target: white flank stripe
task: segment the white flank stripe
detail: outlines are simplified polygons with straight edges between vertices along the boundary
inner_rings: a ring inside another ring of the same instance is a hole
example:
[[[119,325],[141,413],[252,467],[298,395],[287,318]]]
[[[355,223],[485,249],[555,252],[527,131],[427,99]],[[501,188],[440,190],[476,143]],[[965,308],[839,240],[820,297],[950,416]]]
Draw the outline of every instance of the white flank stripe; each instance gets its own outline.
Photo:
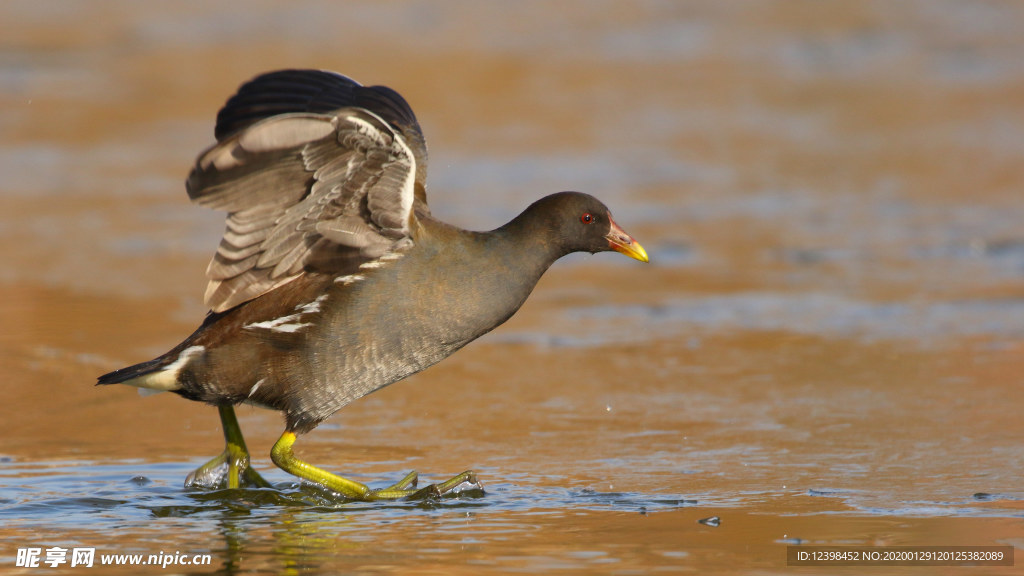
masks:
[[[301,314],[290,315],[266,321],[248,324],[243,327],[247,329],[265,329],[273,331],[288,333],[293,333],[303,328],[314,325],[311,323],[299,321]]]
[[[294,333],[306,327],[313,326],[313,322],[301,322],[302,315],[318,313],[321,309],[320,305],[325,301],[329,295],[325,294],[318,297],[313,301],[305,304],[295,306],[296,313],[266,321],[251,323],[244,326],[245,329],[265,329],[273,331],[288,333]]]
[[[327,294],[323,294],[311,302],[306,304],[297,306],[296,309],[300,315],[303,314],[316,313],[320,311],[320,304],[326,300],[328,296]]]
[[[265,380],[266,379],[260,379],[253,385],[249,392],[248,397],[250,397],[251,398]]]

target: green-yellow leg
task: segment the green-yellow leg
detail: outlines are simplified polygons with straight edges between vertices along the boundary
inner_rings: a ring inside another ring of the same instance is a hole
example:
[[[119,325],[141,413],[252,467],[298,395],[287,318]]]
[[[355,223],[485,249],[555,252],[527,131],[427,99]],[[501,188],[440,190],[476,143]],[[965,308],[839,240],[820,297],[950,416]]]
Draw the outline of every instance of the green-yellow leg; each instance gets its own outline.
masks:
[[[292,447],[296,439],[295,432],[285,431],[272,448],[271,459],[279,467],[291,474],[323,486],[350,499],[367,501],[400,499],[404,498],[415,499],[440,496],[463,484],[479,486],[473,471],[466,471],[441,484],[433,484],[421,489],[416,489],[418,477],[416,472],[411,472],[397,483],[387,488],[374,490],[363,484],[333,474],[299,459],[294,455]]]
[[[263,479],[261,475],[250,467],[250,457],[235,414],[233,407],[229,405],[222,405],[218,407],[222,423],[226,445],[224,451],[219,455],[189,474],[185,483],[185,487],[209,487],[212,478],[219,477],[224,466],[227,465],[227,488],[232,489],[245,485],[251,485],[259,487],[271,487],[270,483]]]

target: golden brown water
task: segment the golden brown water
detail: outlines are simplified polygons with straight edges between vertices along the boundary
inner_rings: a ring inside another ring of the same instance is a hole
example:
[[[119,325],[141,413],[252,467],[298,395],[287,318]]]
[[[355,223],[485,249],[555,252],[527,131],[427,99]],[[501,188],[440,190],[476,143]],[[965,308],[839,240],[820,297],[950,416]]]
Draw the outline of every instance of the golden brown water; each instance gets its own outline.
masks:
[[[1024,386],[1024,63],[1024,3],[927,1],[895,3],[736,2],[516,4],[390,2],[353,6],[334,3],[145,3],[0,3],[0,386],[4,444],[0,451],[0,572],[44,573],[15,567],[19,547],[96,547],[98,553],[211,554],[211,566],[166,568],[165,573],[273,573],[456,574],[828,573],[835,569],[786,567],[788,545],[1024,545]],[[428,482],[474,467],[488,493],[429,503],[338,504],[273,468],[265,454],[282,429],[279,415],[244,407],[239,414],[251,449],[277,489],[196,493],[181,489],[185,474],[221,449],[215,410],[168,395],[139,398],[133,389],[92,387],[98,374],[160,354],[188,334],[202,317],[203,269],[221,233],[222,216],[188,204],[182,182],[197,152],[211,142],[215,111],[242,80],[279,67],[321,67],[399,89],[415,108],[431,145],[430,200],[434,213],[465,228],[493,228],[545,193],[577,188],[600,196],[652,255],[648,266],[611,254],[569,258],[551,269],[519,316],[438,366],[353,404],[299,442],[299,455],[376,486],[417,468]],[[860,569],[874,573],[924,573],[922,568]],[[970,568],[972,574],[1009,572],[1014,568]]]

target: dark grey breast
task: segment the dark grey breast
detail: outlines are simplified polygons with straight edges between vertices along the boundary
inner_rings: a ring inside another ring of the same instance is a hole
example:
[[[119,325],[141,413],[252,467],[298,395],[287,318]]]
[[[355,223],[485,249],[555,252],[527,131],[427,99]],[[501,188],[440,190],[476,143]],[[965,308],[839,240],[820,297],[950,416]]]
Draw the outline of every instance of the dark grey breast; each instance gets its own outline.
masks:
[[[407,103],[396,92],[384,87],[365,87],[342,75],[316,70],[289,70],[262,75],[242,86],[218,114],[216,144],[201,154],[187,181],[188,195],[197,204],[228,212],[226,230],[217,251],[207,268],[208,284],[204,302],[215,312],[225,311],[295,279],[310,270],[340,274],[351,273],[375,259],[399,254],[413,242],[418,214],[428,214],[424,184],[426,176],[426,147],[417,122]]]

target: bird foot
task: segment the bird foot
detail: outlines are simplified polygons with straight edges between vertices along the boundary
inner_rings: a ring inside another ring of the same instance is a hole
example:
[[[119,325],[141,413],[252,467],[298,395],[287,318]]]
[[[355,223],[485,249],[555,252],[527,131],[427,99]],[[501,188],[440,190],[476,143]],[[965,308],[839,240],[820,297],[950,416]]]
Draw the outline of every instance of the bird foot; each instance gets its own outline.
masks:
[[[472,470],[468,470],[440,484],[433,484],[417,489],[418,475],[415,471],[411,472],[399,482],[387,488],[369,491],[364,498],[369,501],[406,499],[411,500],[423,500],[439,498],[450,495],[455,496],[464,492],[475,491],[483,492],[483,487]]]
[[[247,487],[271,487],[270,483],[263,478],[256,470],[250,467],[248,453],[235,445],[228,444],[223,452],[189,474],[186,479],[184,485],[186,489],[210,490],[215,489]]]
[[[417,489],[418,477],[417,472],[411,472],[394,485],[381,489],[371,489],[364,484],[337,475],[312,465],[296,457],[292,448],[296,439],[296,434],[287,429],[271,449],[271,459],[277,466],[291,474],[327,489],[349,500],[366,501],[437,498],[450,494],[456,494],[470,490],[483,491],[483,487],[477,480],[474,472],[470,470],[457,475],[445,482]]]

